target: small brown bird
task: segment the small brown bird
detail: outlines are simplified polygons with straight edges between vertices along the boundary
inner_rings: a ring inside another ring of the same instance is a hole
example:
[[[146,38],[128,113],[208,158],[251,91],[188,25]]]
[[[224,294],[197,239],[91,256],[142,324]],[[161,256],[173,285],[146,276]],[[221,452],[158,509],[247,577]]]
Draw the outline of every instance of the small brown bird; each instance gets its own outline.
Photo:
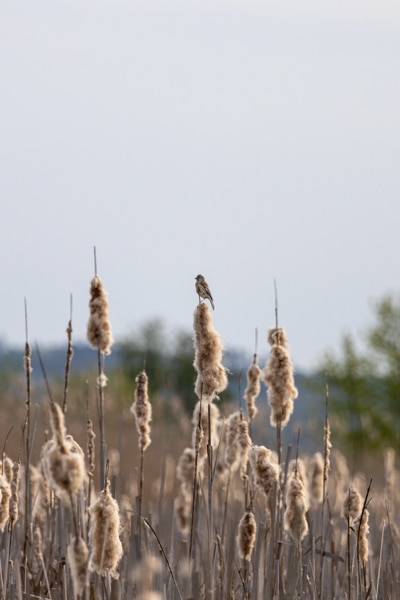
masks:
[[[195,277],[196,282],[195,285],[196,292],[199,297],[199,302],[201,298],[209,300],[211,305],[214,311],[214,303],[210,288],[203,275],[200,274]]]

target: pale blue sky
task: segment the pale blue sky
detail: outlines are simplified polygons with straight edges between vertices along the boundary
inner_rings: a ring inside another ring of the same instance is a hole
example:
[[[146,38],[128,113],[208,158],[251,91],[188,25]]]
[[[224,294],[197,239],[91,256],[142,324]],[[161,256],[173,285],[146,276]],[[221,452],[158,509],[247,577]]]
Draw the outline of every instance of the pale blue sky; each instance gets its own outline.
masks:
[[[67,2],[3,0],[0,9],[0,236],[2,299],[1,339],[12,344],[24,345],[24,296],[28,302],[30,338],[42,344],[64,341],[69,312],[69,294],[74,294],[74,339],[85,339],[89,282],[93,272],[92,247],[97,246],[98,270],[109,294],[114,336],[118,341],[148,319],[160,316],[169,328],[191,329],[195,304],[194,277],[200,272],[208,278],[215,298],[215,324],[227,348],[240,347],[253,352],[254,330],[259,327],[259,356],[267,356],[266,330],[274,323],[274,277],[278,284],[281,325],[286,328],[296,367],[309,368],[316,364],[326,348],[336,348],[343,331],[360,332],[371,319],[371,301],[388,291],[399,291],[400,91],[400,3],[392,1],[301,2],[241,1],[175,1],[71,0]]]

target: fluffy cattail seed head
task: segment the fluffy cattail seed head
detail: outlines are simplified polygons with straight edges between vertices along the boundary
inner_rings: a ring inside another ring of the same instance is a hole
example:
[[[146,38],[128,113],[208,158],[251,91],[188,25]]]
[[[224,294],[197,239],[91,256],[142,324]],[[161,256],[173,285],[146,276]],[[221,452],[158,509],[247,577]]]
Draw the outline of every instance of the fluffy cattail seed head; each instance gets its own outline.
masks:
[[[306,504],[304,486],[298,477],[293,476],[288,483],[287,497],[286,498],[287,505],[284,517],[284,525],[289,534],[294,541],[299,544],[308,532],[308,526],[306,518]]]
[[[189,532],[190,528],[190,523],[191,507],[192,497],[189,489],[186,485],[181,485],[178,495],[175,500],[174,507],[174,511],[175,513],[177,526],[180,532],[185,535]]]
[[[0,475],[0,531],[4,531],[5,526],[9,518],[9,502],[11,495],[11,487],[7,480],[6,480],[4,476]]]
[[[324,426],[324,460],[323,479],[326,484],[328,477],[328,473],[330,470],[330,455],[332,446],[331,439],[331,435],[330,424],[328,418],[326,418]]]
[[[181,455],[178,461],[176,472],[177,477],[181,483],[189,488],[193,485],[194,474],[195,458],[195,452],[193,448],[186,448]]]
[[[268,398],[271,409],[271,424],[276,427],[279,423],[282,428],[287,424],[293,411],[293,400],[298,397],[298,392],[294,384],[293,371],[293,365],[290,356],[287,344],[286,335],[283,329],[279,328],[270,328],[268,336],[268,340],[271,345],[270,357],[263,371],[263,377],[268,389]]]
[[[263,446],[258,446],[254,445],[250,450],[249,455],[249,460],[255,485],[268,498],[278,482],[279,476],[279,466],[272,461],[272,454],[270,450]]]
[[[228,467],[234,472],[240,465],[240,474],[243,479],[247,479],[246,468],[247,470],[248,454],[252,444],[248,431],[248,424],[241,412],[238,411],[231,414],[226,422],[226,437],[225,460]]]
[[[90,314],[87,326],[87,339],[92,346],[106,355],[111,354],[111,346],[113,342],[111,326],[109,318],[109,307],[107,294],[100,279],[97,275],[91,280],[90,289],[90,299],[89,304]]]
[[[211,313],[207,305],[203,302],[197,306],[194,315],[194,341],[195,353],[194,366],[197,372],[197,378],[195,384],[195,392],[199,399],[208,400],[210,401],[217,397],[218,393],[222,392],[228,385],[227,373],[225,368],[222,364],[222,343],[219,334],[215,331],[212,321]]]
[[[135,392],[135,399],[131,407],[131,411],[134,415],[137,429],[139,436],[139,448],[144,451],[151,444],[150,432],[151,430],[150,425],[152,414],[152,409],[148,395],[148,378],[146,373],[143,370],[135,379],[137,385]]]
[[[10,483],[13,477],[13,461],[8,457],[3,455],[3,459],[4,460],[0,461],[0,474],[2,474],[9,483]]]
[[[70,495],[76,493],[80,489],[83,484],[85,476],[84,456],[82,450],[78,444],[73,440],[72,436],[68,435],[65,438],[63,447],[59,447],[55,440],[50,440],[43,446],[41,455],[44,473],[54,491],[64,500],[69,500]]]
[[[89,551],[85,542],[81,537],[77,538],[73,538],[67,550],[68,562],[70,567],[74,593],[74,597],[79,598],[81,597],[87,580],[87,567]]]
[[[323,498],[323,482],[324,464],[324,460],[320,452],[316,452],[311,458],[310,467],[310,495],[312,503],[315,507],[322,502]]]
[[[257,361],[257,356],[258,355],[254,354],[253,364],[250,365],[247,371],[247,386],[244,393],[244,399],[246,400],[248,417],[250,424],[258,412],[255,402],[260,393],[261,387],[260,379],[261,381],[262,372],[256,361]]]
[[[238,529],[237,544],[240,557],[246,561],[250,561],[254,547],[256,537],[257,529],[256,521],[253,513],[249,510],[244,514],[239,523]]]
[[[91,419],[87,419],[87,450],[88,472],[88,476],[92,478],[94,476],[95,466],[95,439],[96,437]]]
[[[13,476],[10,484],[11,494],[9,505],[9,522],[12,527],[18,519],[19,493],[20,471],[21,466],[20,461],[16,461],[13,466]]]
[[[369,513],[368,509],[364,509],[360,517],[358,526],[359,528],[358,543],[359,541],[358,549],[358,553],[360,562],[364,564],[368,561],[369,553],[369,543],[368,539],[369,529]]]
[[[193,413],[192,420],[193,427],[192,442],[193,448],[199,452],[199,459],[200,461],[204,459],[206,455],[206,445],[210,436],[211,444],[215,449],[218,443],[218,420],[220,415],[220,411],[216,405],[210,402],[206,404],[205,402],[198,401],[195,406]],[[210,410],[210,419],[207,411]],[[203,302],[200,306],[206,306]],[[209,430],[209,421],[210,420],[210,433]]]
[[[362,510],[363,502],[362,497],[358,490],[354,487],[350,487],[349,491],[345,498],[344,503],[344,515],[346,519],[350,519],[354,521],[358,518]]]
[[[89,536],[91,551],[89,569],[103,576],[108,572],[112,577],[118,578],[117,568],[123,553],[122,544],[119,537],[120,527],[120,521],[118,504],[111,495],[110,490],[110,482],[107,478],[105,486],[97,500],[88,508],[91,516],[91,522]]]

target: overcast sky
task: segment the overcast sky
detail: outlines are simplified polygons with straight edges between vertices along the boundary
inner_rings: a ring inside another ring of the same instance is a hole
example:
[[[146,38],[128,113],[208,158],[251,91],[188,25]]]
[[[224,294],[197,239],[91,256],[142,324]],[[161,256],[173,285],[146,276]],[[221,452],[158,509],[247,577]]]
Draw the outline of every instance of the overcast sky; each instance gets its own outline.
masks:
[[[337,348],[345,330],[358,335],[371,321],[371,302],[389,291],[399,291],[400,157],[400,7],[399,1],[296,1],[94,0],[42,1],[2,0],[0,11],[0,204],[1,305],[0,338],[10,344],[24,346],[24,297],[28,303],[29,338],[42,344],[64,342],[71,292],[73,296],[74,339],[85,340],[89,283],[93,273],[93,246],[97,246],[98,270],[108,292],[115,340],[133,333],[143,322],[159,316],[170,330],[191,330],[195,305],[194,276],[203,272],[211,285],[215,301],[214,323],[227,348],[242,348],[253,354],[255,327],[259,327],[259,356],[267,355],[266,331],[274,322],[274,278],[278,286],[280,324],[286,329],[296,367],[308,369],[317,364],[326,348]]]

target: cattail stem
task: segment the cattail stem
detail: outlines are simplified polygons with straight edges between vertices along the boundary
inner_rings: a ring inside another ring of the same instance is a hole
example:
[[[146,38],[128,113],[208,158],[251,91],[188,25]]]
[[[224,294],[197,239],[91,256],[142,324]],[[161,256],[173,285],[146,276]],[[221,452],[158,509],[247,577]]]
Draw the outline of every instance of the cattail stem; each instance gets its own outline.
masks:
[[[228,501],[230,488],[232,473],[231,474],[231,469],[229,469],[227,485],[226,484],[226,489],[224,506],[223,519],[221,537],[221,546],[223,547],[225,536],[226,523],[227,521]]]
[[[69,380],[70,368],[73,355],[72,340],[72,294],[70,300],[70,317],[66,331],[67,335],[67,343],[66,360],[64,374],[64,380],[63,403],[62,408],[65,415],[67,408],[67,399]]]
[[[211,426],[211,404],[209,400],[208,405],[208,439],[207,446],[208,468],[208,507],[209,517],[208,524],[209,522],[208,533],[208,550],[209,572],[209,594],[208,596],[211,600],[214,596],[214,571],[212,562],[213,530],[213,507],[212,503],[213,485],[213,449],[211,437],[212,433]]]
[[[326,398],[325,413],[324,436],[324,450],[323,483],[322,501],[321,512],[321,545],[320,564],[319,585],[320,593],[322,594],[324,563],[324,554],[326,542],[325,535],[325,510],[328,479],[328,475],[330,468],[330,452],[331,448],[330,433],[330,426],[328,416],[328,408],[329,390],[327,381],[325,386]]]
[[[192,496],[191,519],[190,537],[189,548],[189,561],[192,557],[193,545],[194,533],[195,517],[197,506],[198,483],[197,478],[198,472],[199,450],[199,445],[197,442],[195,445],[195,455],[193,477]],[[198,437],[200,437],[202,426],[202,404],[201,393],[200,395],[197,429],[198,431]]]
[[[26,386],[26,416],[24,429],[26,433],[25,444],[25,462],[26,466],[25,471],[25,539],[24,543],[23,556],[26,560],[26,553],[29,529],[30,521],[30,507],[31,503],[30,490],[30,469],[29,469],[31,449],[31,370],[31,349],[28,340],[28,327],[27,306],[26,297],[24,301],[25,313],[25,327],[26,337],[24,359],[24,363]]]
[[[143,496],[144,474],[144,450],[142,446],[140,448],[140,458],[139,477],[139,481],[138,504],[138,525],[137,523],[138,534],[139,548],[141,553],[142,529],[142,506]]]
[[[98,376],[99,380],[98,391],[99,427],[100,437],[100,486],[103,490],[105,486],[105,479],[106,461],[107,449],[105,436],[104,415],[104,392],[103,387],[101,384],[101,378],[103,373],[102,358],[102,354],[100,350],[98,350]]]

